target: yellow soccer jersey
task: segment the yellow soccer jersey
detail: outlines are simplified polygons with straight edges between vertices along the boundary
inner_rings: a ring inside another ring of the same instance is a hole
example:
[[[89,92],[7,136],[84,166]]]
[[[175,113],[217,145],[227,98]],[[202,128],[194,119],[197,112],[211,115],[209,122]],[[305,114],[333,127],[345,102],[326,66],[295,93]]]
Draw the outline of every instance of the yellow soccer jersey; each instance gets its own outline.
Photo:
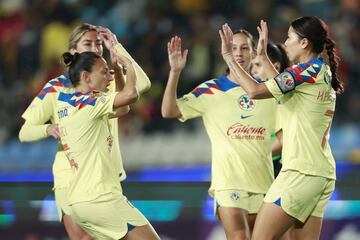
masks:
[[[115,169],[118,173],[119,180],[122,181],[127,178],[126,177],[126,172],[123,167],[123,163],[120,148],[119,139],[119,135],[118,118],[110,118],[109,121],[110,127],[110,131],[113,137],[115,142],[114,142],[112,151],[111,152],[112,156],[111,158],[113,162]],[[115,81],[111,81],[109,87],[108,87],[110,92],[115,92]]]
[[[225,75],[220,78],[208,81],[200,85],[188,94],[177,100],[178,107],[182,115],[180,119],[182,121],[197,117],[202,117],[206,130],[211,142],[212,150],[212,173],[211,186],[209,192],[212,196],[215,189],[219,190],[236,189],[256,193],[266,193],[273,180],[273,167],[271,153],[271,133],[275,132],[276,108],[276,103],[274,99],[260,100],[250,99],[239,85],[229,80]]]
[[[109,115],[113,113],[113,103],[116,93],[106,93],[98,94],[77,92],[72,94],[59,93],[57,105],[57,110],[59,117],[59,125],[61,133],[61,140],[65,153],[74,173],[73,179],[71,181],[68,194],[68,204],[92,200],[102,195],[110,192],[117,193],[122,193],[120,184],[118,182],[118,173],[114,167],[111,157],[112,146],[114,139],[110,131],[109,120]]]
[[[57,97],[59,92],[69,93],[74,92],[72,85],[67,73],[63,75],[51,80],[46,84],[23,114],[22,117],[33,124],[43,124],[50,120],[52,124],[57,124],[59,121],[58,114],[56,108]],[[59,145],[54,161],[52,170],[54,178],[54,188],[58,188],[67,187],[72,176],[73,176],[72,171],[67,161],[67,159],[62,149],[62,145]],[[123,167],[119,144],[118,141],[118,124],[117,119],[110,119],[111,131],[116,142],[113,145],[112,157],[114,165],[118,172],[120,182],[126,178],[126,173]],[[112,81],[109,87],[109,91],[115,91],[115,81]]]
[[[65,74],[53,79],[48,82],[34,99],[22,116],[25,120],[30,122],[33,124],[44,124],[50,120],[53,124],[59,123],[58,115],[56,111],[56,102],[59,92],[69,92],[73,91],[72,85],[70,80],[66,74]],[[72,172],[62,148],[60,144],[58,148],[53,165],[54,188],[58,188],[67,187],[72,176]]]
[[[335,163],[328,140],[329,140],[329,132],[335,108],[336,94],[331,85],[331,71],[321,58],[316,58],[304,63],[300,64],[287,69],[275,78],[265,83],[267,87],[274,97],[282,102],[281,110],[283,134],[283,143],[282,158],[283,164],[282,171],[290,169],[298,171],[305,174],[320,176],[328,178],[335,179]]]

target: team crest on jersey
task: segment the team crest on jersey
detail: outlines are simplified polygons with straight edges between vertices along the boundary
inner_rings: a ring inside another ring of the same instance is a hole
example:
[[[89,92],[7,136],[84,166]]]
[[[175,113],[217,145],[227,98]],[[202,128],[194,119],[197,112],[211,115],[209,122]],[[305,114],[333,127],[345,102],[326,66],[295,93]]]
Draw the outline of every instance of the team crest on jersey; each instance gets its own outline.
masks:
[[[242,95],[239,99],[239,105],[241,109],[246,110],[250,110],[254,109],[255,105],[255,100],[250,98],[245,94],[246,95]]]

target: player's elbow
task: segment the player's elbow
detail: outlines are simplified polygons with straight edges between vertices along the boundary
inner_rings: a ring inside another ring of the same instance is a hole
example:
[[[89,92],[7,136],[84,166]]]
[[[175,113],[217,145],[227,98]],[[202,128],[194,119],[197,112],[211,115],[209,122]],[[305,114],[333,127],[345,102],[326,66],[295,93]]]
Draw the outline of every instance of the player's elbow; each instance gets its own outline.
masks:
[[[138,100],[139,96],[139,95],[136,89],[134,89],[128,93],[127,96],[127,97],[129,104],[135,103]]]
[[[177,111],[164,107],[162,107],[161,112],[163,118],[168,119],[178,118],[180,115],[181,114]]]

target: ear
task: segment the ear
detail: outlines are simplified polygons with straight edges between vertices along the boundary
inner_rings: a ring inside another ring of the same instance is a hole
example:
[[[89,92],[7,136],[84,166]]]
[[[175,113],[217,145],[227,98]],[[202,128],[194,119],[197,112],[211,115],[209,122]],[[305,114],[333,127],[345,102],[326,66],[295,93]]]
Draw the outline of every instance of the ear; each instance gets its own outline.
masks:
[[[86,82],[86,83],[90,83],[91,82],[90,73],[86,71],[82,71],[80,77],[82,78],[80,79]]]
[[[72,49],[69,49],[69,51],[72,55],[78,51],[74,48],[70,48]]]
[[[300,44],[303,49],[307,48],[308,47],[310,43],[308,39],[307,38],[303,38],[300,40]]]

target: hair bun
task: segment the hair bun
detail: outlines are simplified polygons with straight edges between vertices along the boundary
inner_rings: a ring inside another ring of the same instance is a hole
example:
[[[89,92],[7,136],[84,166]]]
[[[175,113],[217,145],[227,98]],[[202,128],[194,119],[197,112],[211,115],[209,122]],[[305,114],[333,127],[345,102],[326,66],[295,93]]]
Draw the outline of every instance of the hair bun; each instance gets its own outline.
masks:
[[[63,59],[63,63],[64,62],[66,66],[71,66],[73,62],[74,63],[75,62],[79,55],[79,53],[75,52],[77,53],[71,54],[70,52],[66,52],[62,55]]]

